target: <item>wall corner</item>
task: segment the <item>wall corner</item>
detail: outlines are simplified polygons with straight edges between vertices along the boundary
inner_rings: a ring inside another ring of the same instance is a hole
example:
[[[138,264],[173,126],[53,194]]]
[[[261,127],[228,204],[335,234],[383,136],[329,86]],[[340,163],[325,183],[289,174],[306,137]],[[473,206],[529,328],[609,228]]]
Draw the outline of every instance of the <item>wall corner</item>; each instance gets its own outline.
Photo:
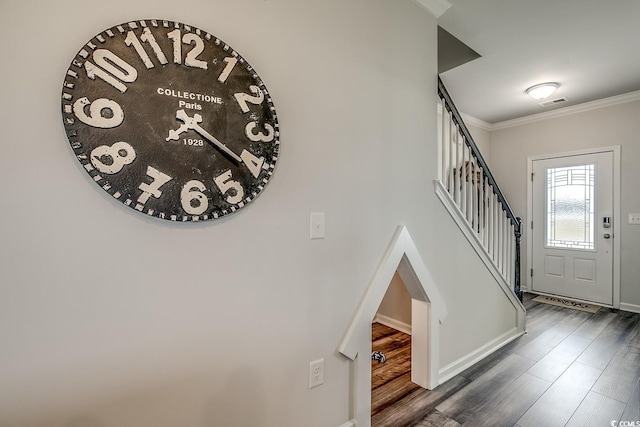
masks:
[[[425,9],[437,19],[449,9],[452,5],[448,1],[444,0],[415,0],[413,1],[421,6]]]

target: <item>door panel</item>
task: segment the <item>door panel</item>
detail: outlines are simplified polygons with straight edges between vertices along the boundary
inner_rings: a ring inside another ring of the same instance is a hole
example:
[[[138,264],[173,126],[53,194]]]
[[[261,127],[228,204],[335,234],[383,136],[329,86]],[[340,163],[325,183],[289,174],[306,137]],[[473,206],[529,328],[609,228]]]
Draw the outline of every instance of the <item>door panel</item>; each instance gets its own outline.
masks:
[[[533,268],[532,291],[613,305],[613,245],[611,219],[613,215],[613,152],[596,153],[537,160],[533,160],[532,211]]]

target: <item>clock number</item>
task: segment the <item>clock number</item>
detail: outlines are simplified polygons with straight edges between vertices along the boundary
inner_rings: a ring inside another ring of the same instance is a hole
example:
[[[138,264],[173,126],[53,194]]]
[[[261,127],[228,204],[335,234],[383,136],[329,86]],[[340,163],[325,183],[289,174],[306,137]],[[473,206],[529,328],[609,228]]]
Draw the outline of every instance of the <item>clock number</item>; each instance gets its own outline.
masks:
[[[124,166],[133,162],[136,157],[135,151],[131,145],[125,142],[117,142],[110,146],[103,145],[99,146],[92,150],[90,157],[92,165],[101,172],[107,174],[114,174],[120,172]]]
[[[187,54],[185,60],[185,65],[193,67],[201,68],[206,70],[208,65],[206,61],[198,60],[197,58],[204,50],[205,45],[202,39],[195,34],[189,33],[184,35],[182,39],[184,44],[195,44],[194,48],[189,52]]]
[[[232,190],[231,194],[226,198],[226,201],[231,204],[237,204],[241,201],[244,196],[244,189],[238,181],[232,179],[232,175],[231,170],[227,170],[214,179],[214,182],[221,191],[223,195]]]
[[[259,158],[247,150],[243,150],[240,156],[246,166],[254,177],[254,178],[258,178],[264,163],[264,158],[262,157]]]
[[[181,32],[179,28],[167,33],[167,37],[172,40],[173,44],[174,63],[178,64],[182,64],[182,43],[187,45],[194,44],[194,47],[187,54],[185,60],[185,65],[192,67],[204,69],[206,70],[208,66],[207,62],[197,59],[200,54],[204,51],[205,45],[203,40],[197,35],[192,33],[188,33],[181,37]]]
[[[149,56],[142,45],[141,40],[150,44],[156,56],[161,64],[167,64],[168,62],[165,56],[150,30],[149,28],[145,28],[139,40],[133,31],[129,31],[125,40],[125,44],[130,47],[132,44],[136,51],[145,65],[147,69],[152,69],[154,65]]]
[[[149,28],[145,28],[140,38],[142,42],[146,42],[150,44],[160,63],[164,65],[168,63],[167,59]]]
[[[245,93],[239,93],[233,94],[240,107],[243,113],[249,112],[249,108],[247,102],[252,103],[250,104],[258,105],[262,103],[264,99],[264,95],[262,91],[259,87],[255,85],[251,85],[249,88],[250,90],[255,96],[250,95]]]
[[[181,191],[181,204],[186,213],[193,215],[199,215],[205,212],[208,207],[208,199],[205,194],[202,193],[206,188],[202,182],[195,180],[189,180],[183,187]]]
[[[237,58],[233,57],[225,57],[223,61],[227,64],[226,65],[221,74],[219,75],[218,80],[220,83],[225,83],[230,74],[238,61]]]
[[[148,70],[155,67],[150,58],[144,49],[140,41],[137,37],[133,31],[129,31],[125,40],[125,45],[129,46],[133,45],[136,51],[145,65]]]
[[[181,33],[179,29],[175,29],[174,31],[167,33],[167,37],[173,41],[173,49],[174,63],[178,64],[182,64],[182,59],[181,36],[180,38]]]
[[[93,58],[96,64],[94,64],[89,61],[84,61],[84,66],[88,77],[93,80],[100,78],[124,94],[127,88],[123,82],[129,83],[134,82],[137,78],[137,70],[125,61],[107,49],[97,49],[93,54]]]
[[[74,102],[73,107],[73,111],[76,117],[85,124],[98,128],[106,129],[118,127],[124,121],[124,114],[120,105],[115,101],[103,98],[99,98],[92,102],[86,97],[82,97]],[[89,115],[86,114],[85,109],[89,105]],[[104,111],[110,111],[107,113]]]
[[[271,142],[274,138],[275,132],[273,127],[269,124],[265,122],[265,128],[267,131],[267,135],[260,131],[256,134],[253,133],[253,131],[257,126],[257,122],[249,122],[245,128],[245,133],[248,139],[255,142]]]
[[[160,198],[161,194],[160,188],[165,184],[173,178],[165,174],[150,166],[147,166],[147,176],[152,177],[152,182],[148,184],[144,182],[140,184],[138,188],[142,190],[142,194],[138,198],[138,203],[145,204],[149,199],[152,196],[156,198]]]

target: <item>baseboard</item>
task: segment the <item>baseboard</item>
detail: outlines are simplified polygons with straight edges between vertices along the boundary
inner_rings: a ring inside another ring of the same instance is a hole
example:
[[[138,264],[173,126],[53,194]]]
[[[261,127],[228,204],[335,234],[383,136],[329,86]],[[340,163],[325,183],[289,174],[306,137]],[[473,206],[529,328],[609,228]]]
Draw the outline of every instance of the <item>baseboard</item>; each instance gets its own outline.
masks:
[[[411,335],[412,331],[411,325],[405,323],[384,315],[376,314],[373,322],[377,322],[396,330]]]
[[[624,303],[621,302],[620,305],[620,310],[637,313],[640,313],[640,305],[639,305]]]
[[[452,378],[480,361],[509,343],[524,334],[526,332],[520,331],[514,327],[514,328],[465,356],[442,368],[439,373],[440,383],[441,384]]]
[[[355,420],[352,420],[340,426],[341,427],[356,427],[356,423]]]

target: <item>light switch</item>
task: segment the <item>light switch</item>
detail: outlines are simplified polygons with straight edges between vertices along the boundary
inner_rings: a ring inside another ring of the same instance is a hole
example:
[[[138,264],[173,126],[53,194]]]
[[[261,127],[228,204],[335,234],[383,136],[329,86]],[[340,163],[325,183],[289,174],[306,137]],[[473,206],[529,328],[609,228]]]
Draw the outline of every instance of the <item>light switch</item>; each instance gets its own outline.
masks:
[[[310,239],[323,239],[325,236],[324,212],[312,212],[310,215]]]
[[[640,225],[640,213],[630,213],[629,216],[628,223],[631,224],[636,225]]]

